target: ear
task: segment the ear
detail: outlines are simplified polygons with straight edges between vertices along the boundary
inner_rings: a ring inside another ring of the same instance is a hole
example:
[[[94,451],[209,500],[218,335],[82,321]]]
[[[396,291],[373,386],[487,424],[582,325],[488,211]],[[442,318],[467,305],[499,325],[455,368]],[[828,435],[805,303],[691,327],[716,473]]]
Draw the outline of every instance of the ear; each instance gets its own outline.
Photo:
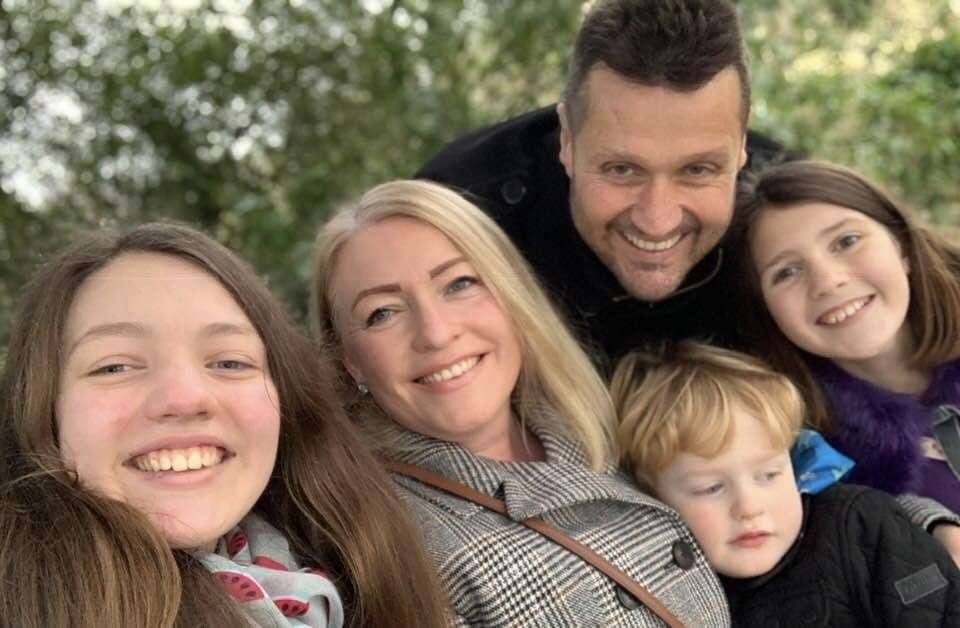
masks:
[[[743,135],[740,152],[738,170],[742,169],[746,164],[748,159],[747,146],[747,135],[745,132]]]
[[[902,261],[905,273],[905,274],[909,276],[911,272],[911,267],[910,260],[908,256],[903,256]]]
[[[569,112],[563,102],[557,104],[556,108],[560,123],[560,142],[559,159],[564,167],[568,177],[572,178],[573,174],[573,131],[569,119]]]
[[[342,361],[344,367],[357,384],[365,383],[365,379],[362,375],[360,371],[352,361],[347,357],[345,355]]]

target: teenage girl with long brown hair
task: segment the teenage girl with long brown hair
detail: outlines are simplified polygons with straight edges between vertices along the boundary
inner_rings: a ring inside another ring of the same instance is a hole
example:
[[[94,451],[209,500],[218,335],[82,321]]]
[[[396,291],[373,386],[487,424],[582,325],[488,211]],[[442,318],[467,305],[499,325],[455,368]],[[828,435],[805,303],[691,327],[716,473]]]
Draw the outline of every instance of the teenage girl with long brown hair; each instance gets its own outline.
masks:
[[[12,626],[232,626],[249,625],[443,626],[447,614],[418,542],[386,477],[356,437],[335,392],[334,372],[325,354],[302,335],[249,267],[226,249],[192,228],[150,223],[121,234],[103,233],[84,236],[42,267],[24,289],[19,316],[12,331],[0,396],[0,624]]]

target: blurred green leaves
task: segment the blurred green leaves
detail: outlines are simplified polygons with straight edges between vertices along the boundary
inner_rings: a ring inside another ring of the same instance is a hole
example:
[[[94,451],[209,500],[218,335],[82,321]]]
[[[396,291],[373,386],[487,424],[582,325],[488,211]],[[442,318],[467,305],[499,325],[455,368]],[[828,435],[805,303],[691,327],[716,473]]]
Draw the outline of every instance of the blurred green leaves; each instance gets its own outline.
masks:
[[[4,339],[17,289],[40,258],[79,229],[173,217],[203,226],[254,264],[295,311],[305,311],[311,242],[317,226],[330,210],[379,180],[411,175],[428,156],[464,130],[554,101],[560,90],[573,35],[585,9],[583,0],[556,0],[548,4],[518,0],[170,0],[0,0],[0,341]],[[753,125],[795,148],[861,168],[942,221],[960,222],[957,164],[960,153],[960,4],[955,0],[739,0],[752,59],[755,101]]]

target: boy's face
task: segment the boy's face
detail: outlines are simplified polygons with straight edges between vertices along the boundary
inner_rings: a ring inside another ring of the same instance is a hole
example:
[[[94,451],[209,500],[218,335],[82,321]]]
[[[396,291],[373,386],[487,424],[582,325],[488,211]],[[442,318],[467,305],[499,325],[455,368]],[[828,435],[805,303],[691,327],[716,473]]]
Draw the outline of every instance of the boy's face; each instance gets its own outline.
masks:
[[[731,443],[719,456],[707,459],[684,451],[658,475],[655,487],[660,498],[679,512],[703,548],[712,567],[720,574],[737,578],[746,578],[764,574],[775,566],[798,537],[802,520],[802,506],[787,450],[774,449],[764,425],[745,411],[735,410],[734,434]]]

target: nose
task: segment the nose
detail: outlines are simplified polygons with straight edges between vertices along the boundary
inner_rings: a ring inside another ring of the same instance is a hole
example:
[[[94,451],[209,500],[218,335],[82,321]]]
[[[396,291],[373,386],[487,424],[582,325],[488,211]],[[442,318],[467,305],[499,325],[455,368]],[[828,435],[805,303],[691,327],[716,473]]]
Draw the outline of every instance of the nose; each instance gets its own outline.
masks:
[[[416,304],[414,318],[416,327],[414,341],[414,349],[422,352],[439,350],[447,346],[459,335],[459,326],[443,303],[426,300]]]
[[[156,374],[155,381],[146,400],[146,414],[148,418],[159,421],[187,419],[202,419],[209,418],[215,406],[215,398],[201,368],[179,364],[168,366]]]
[[[683,209],[674,189],[674,183],[663,177],[652,177],[646,183],[638,188],[638,193],[630,212],[630,217],[634,227],[643,235],[652,239],[661,239],[671,236],[680,226],[683,220]]]
[[[828,260],[814,260],[809,263],[808,271],[809,279],[809,287],[810,293],[813,298],[820,298],[830,295],[837,289],[843,286],[847,282],[848,276],[841,264]]]
[[[736,494],[732,509],[733,517],[739,520],[746,520],[754,518],[762,514],[763,510],[762,503],[755,491],[747,489],[739,489]]]

